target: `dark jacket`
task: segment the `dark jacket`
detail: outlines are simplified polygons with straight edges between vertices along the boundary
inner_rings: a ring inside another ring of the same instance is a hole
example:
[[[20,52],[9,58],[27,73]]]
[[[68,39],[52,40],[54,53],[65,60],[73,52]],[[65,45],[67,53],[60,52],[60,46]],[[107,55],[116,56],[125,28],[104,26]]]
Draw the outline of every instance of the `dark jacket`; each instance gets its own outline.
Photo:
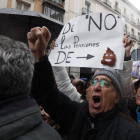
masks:
[[[18,97],[12,98],[3,102],[0,102],[0,140],[13,140],[11,139],[18,140],[61,140],[61,139],[58,133],[51,127],[43,121],[42,120],[40,110],[35,100],[33,99],[28,95],[23,95]]]
[[[127,115],[120,112],[118,107],[117,105],[111,110],[110,111],[97,114],[94,118],[90,116],[88,106],[88,102],[86,101],[82,103],[79,103],[72,101],[66,96],[60,92],[54,86],[52,71],[51,65],[48,61],[47,56],[42,62],[38,63],[35,64],[35,72],[32,85],[32,94],[38,102],[40,104],[43,106],[47,113],[51,115],[52,119],[56,121],[61,127],[68,131],[69,136],[69,140],[123,140],[139,140],[140,138],[140,131],[139,127],[131,117]]]

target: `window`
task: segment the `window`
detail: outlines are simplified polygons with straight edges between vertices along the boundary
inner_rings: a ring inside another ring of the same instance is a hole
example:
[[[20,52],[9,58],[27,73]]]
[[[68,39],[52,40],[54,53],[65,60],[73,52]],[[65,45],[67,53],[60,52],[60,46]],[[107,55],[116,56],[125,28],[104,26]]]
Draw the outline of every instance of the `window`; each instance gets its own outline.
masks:
[[[16,9],[21,10],[27,11],[29,8],[29,6],[23,3],[17,1],[17,5]]]
[[[127,33],[127,25],[125,25],[125,30]]]
[[[115,7],[118,7],[118,2],[115,2]]]
[[[124,13],[127,13],[126,8],[124,8]]]
[[[56,8],[52,8],[45,6],[44,7],[44,14],[47,16],[60,21],[63,22],[63,13],[61,11],[54,9]]]
[[[138,41],[140,41],[140,32],[138,32]]]
[[[87,3],[85,3],[86,14],[90,13],[89,12],[90,7],[90,3],[85,2]]]
[[[23,9],[22,8],[22,3],[18,2],[17,3],[17,7],[15,7],[19,10]]]
[[[140,24],[140,22],[138,18],[137,23],[139,26]]]
[[[131,19],[133,19],[133,14],[131,14]]]
[[[134,29],[133,28],[131,29],[132,35],[134,35]]]

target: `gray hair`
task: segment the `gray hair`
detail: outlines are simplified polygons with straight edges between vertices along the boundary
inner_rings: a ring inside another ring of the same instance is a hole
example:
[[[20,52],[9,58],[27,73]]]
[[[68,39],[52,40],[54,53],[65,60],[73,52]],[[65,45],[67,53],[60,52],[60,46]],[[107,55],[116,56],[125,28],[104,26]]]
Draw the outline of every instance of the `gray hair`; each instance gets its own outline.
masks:
[[[27,45],[21,42],[17,41],[15,41],[9,38],[4,36],[0,36],[0,101],[13,97],[25,94],[29,94],[31,83],[33,75],[34,65],[34,58],[30,50],[27,46]]]

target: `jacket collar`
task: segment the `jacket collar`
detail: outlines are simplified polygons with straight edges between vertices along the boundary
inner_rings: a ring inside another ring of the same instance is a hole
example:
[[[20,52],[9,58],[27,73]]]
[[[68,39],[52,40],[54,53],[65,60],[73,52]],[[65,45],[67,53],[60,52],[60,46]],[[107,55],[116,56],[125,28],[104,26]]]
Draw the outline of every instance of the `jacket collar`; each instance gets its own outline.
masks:
[[[105,127],[110,124],[118,117],[120,112],[118,107],[116,104],[115,106],[112,110],[105,112],[103,112],[96,114],[94,118],[90,115],[89,110],[89,108],[85,109],[83,113],[86,118],[87,120],[88,118],[91,127],[91,129],[94,123],[94,128]]]
[[[40,123],[41,123],[42,119],[41,117],[40,110],[35,100],[28,95],[22,95],[24,96],[15,97],[17,98],[12,98],[3,102],[0,103],[0,140],[12,139],[21,135],[29,131]],[[28,126],[27,124],[28,122]]]

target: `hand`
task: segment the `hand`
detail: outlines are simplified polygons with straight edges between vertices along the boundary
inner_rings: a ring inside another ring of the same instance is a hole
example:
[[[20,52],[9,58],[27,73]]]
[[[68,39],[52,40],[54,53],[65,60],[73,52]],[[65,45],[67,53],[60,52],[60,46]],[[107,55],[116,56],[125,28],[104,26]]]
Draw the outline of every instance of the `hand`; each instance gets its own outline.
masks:
[[[31,29],[30,32],[29,31],[27,35],[28,39],[29,47],[31,50],[36,61],[39,62],[45,55],[45,51],[49,41],[51,37],[51,34],[47,28],[43,26],[42,28],[38,27]]]
[[[48,114],[43,110],[41,110],[42,119],[51,126],[53,126],[55,123],[51,118],[49,114]]]
[[[50,50],[53,50],[55,46],[55,44],[56,38],[55,41],[54,39],[50,45]]]
[[[132,47],[133,43],[134,42],[130,39],[129,39],[128,35],[124,33],[123,44],[124,42],[125,52],[125,57],[130,57],[130,51]]]

